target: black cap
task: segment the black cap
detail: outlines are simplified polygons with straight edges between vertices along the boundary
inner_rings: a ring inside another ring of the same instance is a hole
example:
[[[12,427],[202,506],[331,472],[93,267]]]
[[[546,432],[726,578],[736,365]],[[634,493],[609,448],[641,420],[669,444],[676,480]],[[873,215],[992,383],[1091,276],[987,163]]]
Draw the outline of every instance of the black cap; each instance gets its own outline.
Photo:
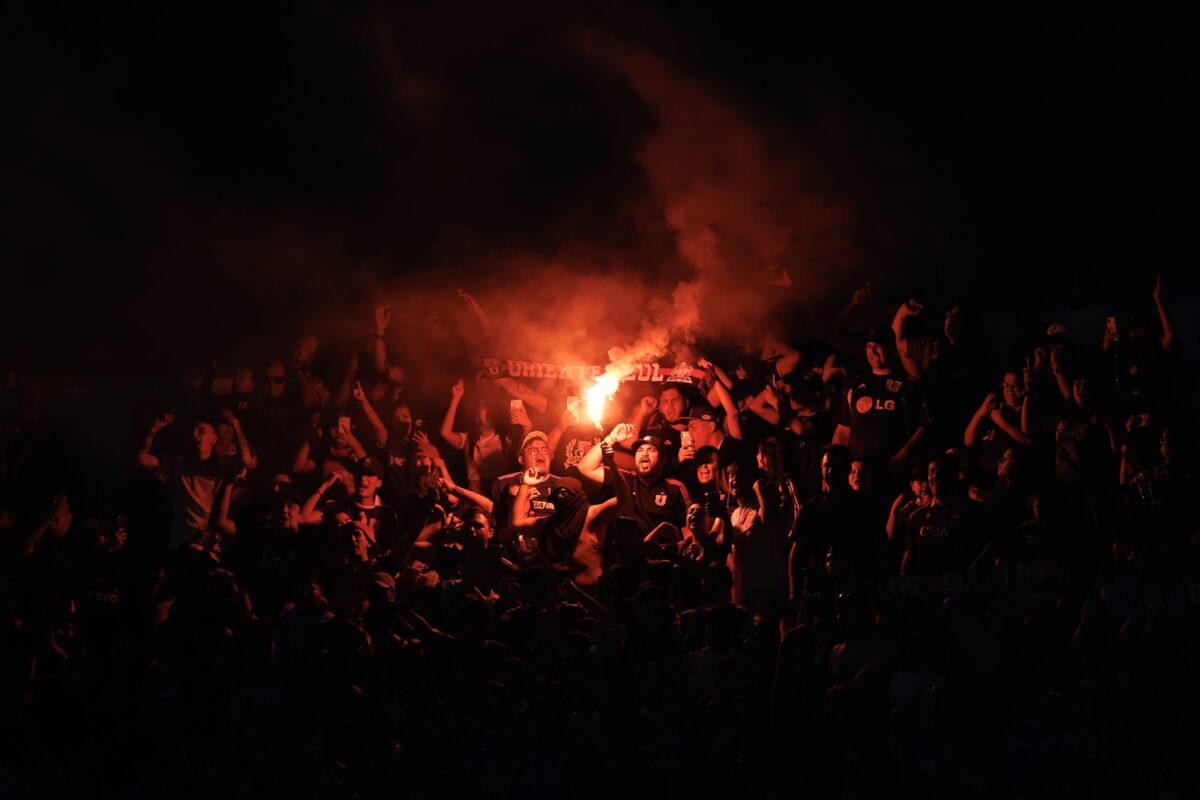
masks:
[[[645,444],[649,444],[662,452],[673,453],[678,446],[677,436],[675,430],[662,429],[646,430],[629,444],[629,449],[636,454],[639,447]]]
[[[689,421],[694,420],[706,422],[716,422],[717,418],[715,410],[710,406],[706,404],[696,404],[691,407],[687,416],[680,419]]]
[[[359,478],[369,474],[381,478],[385,475],[385,470],[383,464],[379,461],[371,457],[367,457],[358,462],[355,469],[355,473]]]

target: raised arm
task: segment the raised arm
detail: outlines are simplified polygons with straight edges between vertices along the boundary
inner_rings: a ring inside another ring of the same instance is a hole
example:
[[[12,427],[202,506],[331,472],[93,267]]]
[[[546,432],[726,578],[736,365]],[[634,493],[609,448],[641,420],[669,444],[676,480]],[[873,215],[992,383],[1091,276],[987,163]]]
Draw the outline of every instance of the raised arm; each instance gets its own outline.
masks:
[[[490,514],[493,510],[493,501],[483,495],[456,484],[450,474],[444,459],[438,458],[433,461],[441,476],[442,486],[447,493],[452,494],[464,501],[469,502]]]
[[[511,378],[503,377],[495,381],[513,397],[521,400],[527,405],[535,409],[540,413],[544,413],[548,405],[548,399],[521,382]]]
[[[354,397],[358,402],[363,414],[375,435],[377,447],[381,449],[387,445],[389,434],[387,428],[375,410],[362,386],[360,381],[356,381],[353,392]]]
[[[604,438],[603,442],[595,444],[581,459],[577,467],[581,475],[590,482],[599,485],[603,485],[605,481],[605,472],[603,466],[603,451],[602,446],[605,442],[611,447],[617,443],[632,438],[638,431],[629,423],[620,423]]]
[[[464,289],[456,289],[456,292],[461,299],[465,302],[469,309],[479,322],[483,333],[485,337],[491,337],[494,332],[494,327],[490,318],[474,296],[469,293]]]
[[[238,448],[238,454],[243,464],[246,469],[254,469],[257,465],[257,460],[254,454],[239,420],[231,410],[225,408],[220,416],[233,428]]]
[[[1073,389],[1064,372],[1062,360],[1063,345],[1056,345],[1050,349],[1049,357],[1050,365],[1055,384],[1062,399],[1069,403],[1073,401]],[[1026,369],[1030,368],[1029,362],[1027,358]]]
[[[920,425],[913,432],[909,439],[890,459],[889,463],[893,468],[898,469],[903,465],[925,437],[927,430],[927,425]]]
[[[1163,334],[1160,343],[1164,351],[1170,351],[1173,347],[1176,336],[1174,325],[1162,299],[1162,286],[1161,274],[1157,274],[1152,296],[1155,304]]]
[[[532,487],[543,483],[548,476],[538,472],[535,468],[531,467],[522,474],[522,480],[518,487],[511,506],[509,525],[518,530],[523,530],[536,527],[544,524],[544,520],[530,515],[530,496]]]
[[[222,487],[215,505],[212,523],[219,531],[229,536],[235,535],[237,531],[236,523],[231,520],[229,515],[231,498],[236,482],[228,481]]]
[[[342,377],[332,397],[332,404],[334,408],[341,409],[347,408],[356,382],[359,364],[359,359],[357,351],[351,351],[347,358]]]
[[[652,395],[646,395],[634,406],[627,422],[632,426],[633,436],[642,429],[646,421],[653,413],[657,408],[658,403],[656,398]]]
[[[773,387],[768,385],[758,394],[750,400],[747,407],[753,413],[772,425],[778,425],[781,421],[781,415],[778,409],[778,396]]]
[[[714,365],[704,359],[700,359],[699,364],[703,368],[712,370],[714,377],[712,390],[716,395],[725,413],[725,424],[726,432],[732,437],[739,440],[743,438],[738,409],[727,386],[721,380],[716,378]]]
[[[1032,403],[1036,395],[1032,367],[1027,363],[1023,371],[1023,378],[1025,390],[1021,411],[1021,429],[1022,433],[1028,436],[1032,434]]]
[[[323,407],[328,401],[330,396],[329,390],[307,370],[307,366],[310,362],[319,344],[313,336],[306,336],[297,345],[294,351],[291,367],[294,378],[301,389],[301,395],[305,408]]]
[[[855,290],[848,304],[833,319],[830,326],[831,335],[838,335],[850,321],[867,303],[871,296],[871,282],[869,281],[860,288]]]
[[[160,430],[173,422],[174,414],[165,413],[158,416],[145,437],[139,450],[135,455],[134,461],[137,465],[150,470],[156,470],[160,464],[158,457],[151,452],[155,438]]]
[[[1030,438],[1019,426],[1015,425],[1003,416],[999,407],[989,411],[989,416],[993,424],[998,428],[1002,430],[1011,438],[1018,443],[1024,446],[1028,446],[1033,443]]]
[[[458,408],[465,391],[464,381],[460,378],[451,388],[451,399],[440,429],[440,433],[443,439],[454,448],[460,450],[465,449],[467,442],[467,434],[453,430],[454,423]]]
[[[968,448],[974,448],[978,443],[978,429],[983,420],[995,409],[999,408],[996,398],[996,393],[992,392],[987,395],[982,403],[977,409],[970,420],[964,433],[963,443]]]
[[[909,351],[909,338],[904,334],[905,320],[920,313],[923,307],[920,303],[911,299],[898,308],[892,322],[892,328],[898,353],[903,367],[908,374],[915,380],[920,380],[923,376],[923,366],[911,357]]]
[[[27,558],[33,555],[42,537],[49,531],[54,538],[60,538],[65,535],[71,524],[73,517],[66,495],[60,492],[55,497],[47,514],[22,537],[21,546],[21,554]]]
[[[319,524],[324,520],[324,514],[318,508],[324,494],[328,490],[340,480],[338,474],[332,474],[306,499],[301,511],[301,519],[304,524],[314,525]]]
[[[312,472],[316,469],[316,463],[311,457],[311,443],[306,439],[301,445],[294,460],[292,471],[297,473],[304,474]]]
[[[373,366],[380,379],[388,379],[388,362],[385,335],[391,319],[391,305],[386,304],[375,307],[375,321],[373,347]]]

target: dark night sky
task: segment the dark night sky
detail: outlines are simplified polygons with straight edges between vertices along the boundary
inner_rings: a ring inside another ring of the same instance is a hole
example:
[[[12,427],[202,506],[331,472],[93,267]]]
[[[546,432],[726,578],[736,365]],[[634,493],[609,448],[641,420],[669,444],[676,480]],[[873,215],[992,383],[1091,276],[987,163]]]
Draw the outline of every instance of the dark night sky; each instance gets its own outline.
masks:
[[[6,108],[0,186],[6,289],[0,302],[9,362],[50,361],[66,369],[163,368],[271,331],[290,336],[300,321],[331,306],[363,307],[381,282],[436,269],[481,274],[490,258],[562,255],[669,262],[673,248],[639,152],[659,127],[659,111],[621,74],[580,47],[580,31],[648,52],[760,131],[768,154],[802,150],[826,169],[820,192],[854,208],[852,239],[859,266],[836,289],[903,270],[918,288],[949,280],[958,293],[994,298],[1044,278],[1059,292],[1073,270],[1089,270],[1110,293],[1120,270],[1167,271],[1180,293],[1192,294],[1180,234],[1188,228],[1178,184],[1191,185],[1184,29],[1168,19],[936,18],[829,18],[767,4],[705,7],[674,1],[643,9],[538,3],[501,11],[487,4],[398,9],[375,3],[162,4],[140,9],[32,4],[3,11]],[[989,282],[1008,270],[1003,293]]]

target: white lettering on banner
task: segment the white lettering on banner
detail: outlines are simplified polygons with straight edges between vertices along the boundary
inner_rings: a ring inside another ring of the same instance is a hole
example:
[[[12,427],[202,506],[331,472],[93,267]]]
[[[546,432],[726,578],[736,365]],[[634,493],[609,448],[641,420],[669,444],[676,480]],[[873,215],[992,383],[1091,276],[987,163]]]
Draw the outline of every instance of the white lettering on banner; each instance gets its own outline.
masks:
[[[496,379],[503,377],[573,381],[584,383],[596,380],[604,373],[605,368],[597,365],[569,364],[542,362],[513,359],[483,358],[481,364],[487,378]],[[628,373],[621,378],[622,382],[692,382],[702,374],[683,362],[673,367],[666,367],[656,362],[637,365]]]

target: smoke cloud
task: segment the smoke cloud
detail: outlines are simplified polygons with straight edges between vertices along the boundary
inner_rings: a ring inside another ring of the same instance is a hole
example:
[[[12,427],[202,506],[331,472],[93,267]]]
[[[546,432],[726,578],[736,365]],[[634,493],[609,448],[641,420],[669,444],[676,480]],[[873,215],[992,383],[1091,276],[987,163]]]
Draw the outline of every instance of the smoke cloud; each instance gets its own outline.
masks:
[[[698,342],[719,337],[751,345],[769,321],[789,323],[843,292],[856,279],[859,197],[875,188],[856,170],[852,128],[834,111],[808,114],[803,123],[773,117],[679,53],[687,51],[664,24],[640,10],[590,12],[549,3],[516,10],[483,4],[468,13],[433,7],[400,11],[381,3],[333,20],[321,4],[246,19],[215,65],[211,42],[220,22],[149,42],[84,19],[77,40],[23,33],[61,66],[32,75],[28,96],[59,96],[70,114],[33,113],[25,135],[40,143],[21,170],[6,170],[4,189],[22,213],[9,219],[10,260],[26,267],[3,307],[8,336],[34,321],[12,298],[55,295],[63,336],[52,363],[142,369],[191,367],[238,354],[273,354],[307,331],[331,342],[353,340],[369,327],[373,305],[388,301],[395,307],[402,359],[434,369],[472,353],[574,363],[634,363],[658,358],[693,359]],[[474,293],[495,324],[486,341],[455,289]],[[92,188],[81,194],[54,170],[86,174]],[[96,59],[97,41],[112,41],[121,58]],[[112,62],[112,73],[85,79],[87,66]],[[101,326],[87,310],[98,305],[114,312]],[[123,114],[116,126],[96,109]]]

